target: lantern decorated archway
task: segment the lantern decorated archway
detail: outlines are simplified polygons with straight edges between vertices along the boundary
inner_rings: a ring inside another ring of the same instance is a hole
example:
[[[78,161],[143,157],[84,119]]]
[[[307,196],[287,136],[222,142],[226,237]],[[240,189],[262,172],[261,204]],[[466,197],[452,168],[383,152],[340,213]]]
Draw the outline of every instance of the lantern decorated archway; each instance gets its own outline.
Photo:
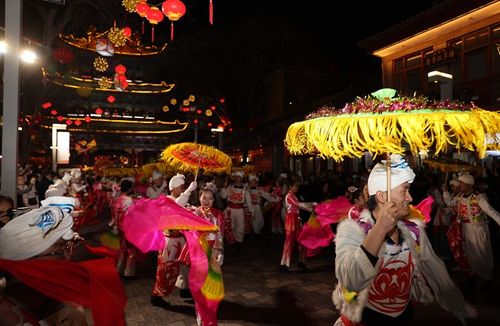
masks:
[[[186,8],[183,2],[179,0],[166,0],[162,5],[162,10],[165,15],[171,22],[171,41],[173,41],[174,37],[174,22],[179,20],[186,12]]]

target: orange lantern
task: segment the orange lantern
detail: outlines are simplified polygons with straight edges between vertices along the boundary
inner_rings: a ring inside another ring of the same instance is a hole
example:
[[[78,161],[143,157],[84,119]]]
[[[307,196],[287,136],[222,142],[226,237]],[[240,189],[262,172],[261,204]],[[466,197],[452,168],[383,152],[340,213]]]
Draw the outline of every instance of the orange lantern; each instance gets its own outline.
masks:
[[[163,12],[168,18],[171,22],[171,41],[173,41],[174,37],[174,27],[173,22],[179,20],[186,12],[186,8],[183,2],[179,0],[166,0],[162,5],[162,10]]]
[[[154,26],[156,25],[164,19],[164,16],[162,12],[156,7],[150,7],[147,13],[146,17],[152,26],[152,30],[151,41],[154,42]]]

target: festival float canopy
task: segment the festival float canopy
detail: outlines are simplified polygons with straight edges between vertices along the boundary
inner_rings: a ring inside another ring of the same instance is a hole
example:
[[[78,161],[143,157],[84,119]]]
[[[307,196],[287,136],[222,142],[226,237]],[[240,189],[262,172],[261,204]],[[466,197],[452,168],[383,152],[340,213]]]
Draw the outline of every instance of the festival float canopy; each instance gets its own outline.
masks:
[[[230,157],[223,152],[213,147],[201,144],[187,142],[170,145],[161,153],[161,159],[180,171],[187,172],[197,172],[201,167],[207,172],[221,173],[230,171],[232,162]]]
[[[403,154],[408,150],[414,154],[433,150],[435,155],[452,147],[458,150],[464,149],[478,152],[478,157],[483,158],[487,149],[500,149],[500,113],[483,110],[473,105],[449,101],[432,101],[424,97],[394,97],[397,91],[390,89],[382,89],[365,98],[358,98],[339,110],[325,106],[307,117],[305,121],[293,123],[287,130],[285,144],[292,155],[314,154],[340,161],[345,157],[362,157],[366,151],[376,156],[387,152]]]

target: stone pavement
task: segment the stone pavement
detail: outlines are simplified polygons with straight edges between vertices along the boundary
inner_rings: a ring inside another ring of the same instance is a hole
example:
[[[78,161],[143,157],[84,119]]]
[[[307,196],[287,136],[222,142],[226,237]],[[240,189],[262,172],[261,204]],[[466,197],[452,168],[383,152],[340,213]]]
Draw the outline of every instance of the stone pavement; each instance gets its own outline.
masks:
[[[339,315],[331,302],[331,293],[334,288],[335,281],[333,264],[334,260],[334,251],[333,246],[324,249],[321,254],[308,260],[307,265],[311,271],[307,273],[300,273],[294,270],[296,259],[292,261],[292,273],[280,273],[278,270],[284,236],[278,236],[265,232],[260,238],[252,237],[245,241],[240,249],[227,248],[224,265],[222,269],[226,295],[218,310],[219,326],[254,325],[332,325]],[[192,301],[179,298],[178,289],[171,296],[172,305],[168,310],[151,306],[149,302],[155,267],[156,256],[149,254],[138,266],[138,279],[124,282],[128,298],[126,313],[127,326],[152,325],[190,326],[196,324],[194,316],[194,306]],[[477,307],[479,315],[477,319],[467,321],[469,325],[500,325],[500,300],[496,294],[500,289],[500,270],[497,265],[495,272],[495,281],[491,287],[481,290],[479,286],[466,285],[458,272],[454,272],[453,277],[463,290],[466,299]],[[415,308],[415,322],[411,325],[461,325],[458,321],[436,304],[428,307],[419,306]],[[101,230],[87,230],[86,238],[97,240]]]

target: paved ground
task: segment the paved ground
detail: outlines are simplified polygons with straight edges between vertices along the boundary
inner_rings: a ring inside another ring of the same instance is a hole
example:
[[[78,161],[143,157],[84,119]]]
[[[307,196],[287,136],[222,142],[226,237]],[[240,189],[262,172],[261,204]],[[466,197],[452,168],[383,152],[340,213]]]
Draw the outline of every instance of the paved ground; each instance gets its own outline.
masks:
[[[305,274],[293,271],[296,265],[292,265],[292,272],[285,274],[278,272],[278,268],[284,237],[265,233],[261,238],[249,238],[239,250],[227,248],[223,271],[226,296],[219,308],[218,317],[221,326],[252,325],[333,325],[338,315],[331,301],[331,295],[335,282],[333,267],[333,247],[325,249],[320,255],[309,260],[307,264],[311,271]],[[167,310],[151,306],[149,301],[155,268],[154,256],[149,255],[138,265],[138,280],[124,281],[128,299],[126,317],[128,326],[151,325],[190,326],[195,324],[193,303],[180,298],[176,290],[171,299],[173,306]],[[495,283],[490,287],[482,290],[477,286],[465,285],[460,274],[455,272],[452,276],[464,291],[466,298],[477,307],[479,314],[478,319],[470,320],[468,325],[500,325],[500,299],[497,294],[500,290],[500,270],[497,263]],[[460,323],[436,304],[429,307],[415,307],[415,325],[460,325]],[[95,227],[83,230],[89,240],[98,239],[101,228]]]

